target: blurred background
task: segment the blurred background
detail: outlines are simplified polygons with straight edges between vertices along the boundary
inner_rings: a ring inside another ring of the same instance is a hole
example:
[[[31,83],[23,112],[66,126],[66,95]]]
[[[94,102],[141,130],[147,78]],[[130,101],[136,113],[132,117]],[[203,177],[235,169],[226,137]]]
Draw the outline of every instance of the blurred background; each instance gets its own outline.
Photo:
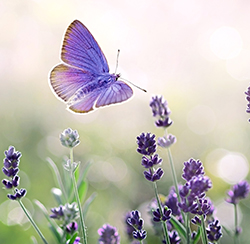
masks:
[[[171,119],[175,122],[168,130],[177,137],[177,143],[171,148],[180,183],[183,163],[190,158],[199,159],[204,163],[206,174],[212,179],[213,187],[208,193],[217,208],[216,214],[220,221],[229,228],[233,227],[233,206],[225,203],[226,193],[232,184],[244,179],[249,179],[250,137],[250,125],[245,110],[247,104],[244,93],[249,85],[250,73],[250,2],[243,0],[174,0],[115,1],[111,0],[0,0],[0,78],[0,150],[4,159],[4,152],[11,144],[22,153],[20,168],[21,186],[29,190],[23,201],[34,217],[49,242],[53,244],[53,238],[48,229],[46,219],[33,203],[34,198],[40,201],[49,209],[58,205],[50,192],[55,185],[52,172],[46,161],[47,156],[52,158],[60,168],[63,156],[68,154],[68,150],[62,147],[59,140],[59,134],[68,127],[79,131],[81,143],[75,150],[75,160],[84,163],[91,161],[92,165],[88,176],[89,184],[88,197],[95,191],[98,195],[88,212],[86,220],[88,228],[89,243],[97,243],[97,231],[105,222],[117,227],[122,238],[121,243],[128,243],[124,231],[123,216],[128,210],[139,209],[146,220],[147,203],[153,198],[153,186],[144,180],[141,164],[141,157],[136,151],[136,137],[143,132],[152,132],[159,136],[163,136],[163,130],[155,128],[149,104],[152,94],[160,94],[165,97],[172,112]],[[133,87],[134,98],[125,103],[100,109],[92,113],[84,115],[73,114],[66,110],[66,105],[55,97],[49,86],[48,75],[53,66],[60,62],[60,51],[64,33],[69,24],[76,18],[86,25],[100,45],[109,63],[111,74],[115,69],[117,50],[120,49],[118,72],[124,78],[149,91],[145,93]],[[30,235],[38,236],[30,226],[15,202],[7,201],[7,190],[0,190],[0,243],[31,243]],[[239,223],[243,228],[241,243],[248,243],[249,237],[248,227],[250,215],[250,200],[246,199],[240,205]],[[161,193],[167,195],[172,182],[167,154],[162,148],[157,151],[164,160],[163,167],[165,175],[158,185]],[[231,239],[224,233],[221,243],[231,243]],[[150,224],[147,220],[146,229],[153,235]],[[157,238],[154,243],[162,243]]]

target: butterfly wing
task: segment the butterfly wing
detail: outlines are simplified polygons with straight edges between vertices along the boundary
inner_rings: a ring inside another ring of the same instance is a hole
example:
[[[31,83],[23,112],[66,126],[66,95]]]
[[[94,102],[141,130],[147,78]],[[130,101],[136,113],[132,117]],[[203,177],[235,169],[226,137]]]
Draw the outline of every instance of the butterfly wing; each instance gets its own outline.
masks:
[[[119,103],[128,99],[133,95],[133,91],[132,90],[128,85],[121,81],[116,81],[111,85],[107,87],[97,88],[93,91],[89,93],[77,101],[71,104],[70,103],[69,109],[70,109],[75,112],[80,113],[86,113],[95,109],[96,108],[112,104]]]
[[[71,23],[66,31],[63,43],[61,57],[62,61],[69,65],[79,68],[92,74],[96,74],[98,75],[102,73],[109,72],[109,69],[107,61],[101,49],[96,41],[92,35],[86,27],[80,22],[80,21],[76,20]]]
[[[66,102],[85,84],[88,84],[93,78],[90,74],[83,71],[79,69],[62,64],[59,64],[51,71],[50,76],[50,83],[57,96]]]
[[[128,99],[133,95],[133,90],[128,85],[121,81],[116,80],[118,81],[115,82],[110,86],[104,89],[98,98],[98,99],[95,105],[97,108],[99,107],[117,103],[119,103]]]

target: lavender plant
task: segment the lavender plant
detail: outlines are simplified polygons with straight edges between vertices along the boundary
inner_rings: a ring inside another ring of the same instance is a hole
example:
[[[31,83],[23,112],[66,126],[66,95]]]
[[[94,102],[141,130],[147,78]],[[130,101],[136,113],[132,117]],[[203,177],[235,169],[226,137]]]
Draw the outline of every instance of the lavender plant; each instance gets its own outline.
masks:
[[[232,235],[235,244],[241,243],[239,239],[242,230],[238,223],[238,216],[237,209],[240,201],[248,197],[250,190],[250,184],[246,181],[242,181],[235,185],[228,192],[226,202],[233,204],[235,213],[235,228],[231,232],[222,227],[219,221],[214,214],[215,210],[213,203],[206,194],[212,187],[212,181],[205,173],[204,166],[200,160],[191,158],[185,162],[181,179],[177,177],[170,148],[176,141],[176,137],[166,131],[173,123],[169,116],[171,112],[165,99],[161,96],[153,96],[150,105],[156,126],[165,130],[163,136],[156,139],[156,135],[149,133],[141,133],[137,138],[137,152],[142,155],[141,162],[145,179],[152,184],[155,193],[149,206],[149,213],[151,217],[151,222],[156,234],[160,239],[161,243],[170,244],[186,243],[193,244],[200,242],[204,244],[220,242],[223,228]],[[78,132],[68,128],[61,133],[60,138],[61,144],[69,149],[69,156],[63,162],[64,175],[60,174],[57,166],[49,157],[47,161],[52,168],[57,180],[58,187],[52,189],[52,193],[56,200],[58,205],[52,208],[50,215],[45,206],[37,200],[35,202],[43,212],[47,220],[57,243],[76,244],[82,243],[87,244],[87,228],[84,220],[88,209],[95,196],[95,192],[82,204],[87,192],[87,184],[86,177],[90,164],[85,164],[81,173],[79,169],[80,162],[74,162],[73,149],[80,143]],[[5,152],[2,171],[7,178],[2,180],[5,189],[10,192],[6,195],[10,200],[18,202],[43,242],[48,243],[44,236],[22,202],[22,198],[26,196],[27,192],[24,188],[19,189],[20,179],[18,175],[21,154],[11,145]],[[134,210],[127,213],[125,217],[125,231],[129,237],[129,241],[134,244],[145,243],[149,232],[144,228],[144,221],[139,210]],[[161,166],[163,161],[157,153],[158,146],[167,151],[173,182],[166,197],[158,192],[157,184],[164,176],[164,171]],[[99,244],[120,244],[120,237],[116,228],[107,223],[97,230]],[[250,102],[249,87],[246,98]],[[249,104],[246,112],[250,112]]]

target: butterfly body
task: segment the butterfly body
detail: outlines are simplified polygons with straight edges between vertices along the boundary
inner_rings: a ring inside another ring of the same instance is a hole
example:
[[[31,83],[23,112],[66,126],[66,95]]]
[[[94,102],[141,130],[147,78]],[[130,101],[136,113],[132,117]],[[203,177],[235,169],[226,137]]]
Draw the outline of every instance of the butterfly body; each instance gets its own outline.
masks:
[[[133,94],[132,88],[122,81],[118,80],[121,76],[118,74],[110,74],[108,64],[104,55],[99,46],[92,35],[84,25],[80,21],[76,20],[71,24],[66,31],[63,43],[61,58],[63,62],[53,68],[50,74],[50,83],[55,94],[66,103],[69,109],[78,113],[88,113],[96,108],[125,101],[130,98]]]

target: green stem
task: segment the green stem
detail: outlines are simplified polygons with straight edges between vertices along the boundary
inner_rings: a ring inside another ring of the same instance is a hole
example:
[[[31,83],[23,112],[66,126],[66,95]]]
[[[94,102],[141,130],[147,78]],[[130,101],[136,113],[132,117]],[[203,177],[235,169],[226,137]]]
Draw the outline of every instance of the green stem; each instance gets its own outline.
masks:
[[[186,227],[186,243],[189,244],[190,244],[190,228],[189,217],[189,213],[187,213],[184,219]]]
[[[161,216],[163,216],[162,207],[158,194],[157,186],[156,182],[153,182],[155,194],[157,201],[159,209]],[[170,241],[169,236],[167,230],[167,226],[165,221],[162,221],[162,225],[165,239],[167,244],[170,244]]]
[[[84,244],[87,244],[86,229],[84,221],[83,214],[81,206],[80,198],[79,197],[77,185],[74,172],[74,169],[72,169],[71,172],[71,176],[74,189],[75,196],[78,204],[79,212],[80,216],[80,220],[83,236],[83,238]],[[73,160],[73,148],[71,148],[70,151],[70,159],[72,165],[74,161]]]
[[[205,223],[205,219],[203,215],[201,215],[202,220],[201,223],[201,229],[202,227],[201,234],[203,242],[203,244],[208,244],[208,241],[206,228]]]
[[[48,243],[40,230],[36,224],[33,219],[30,215],[25,207],[21,201],[22,200],[18,200],[19,203],[22,209],[29,220],[40,237],[42,239],[43,243],[48,244]]]
[[[234,204],[234,217],[235,227],[234,240],[234,244],[238,244],[239,243],[238,232],[237,230],[238,226],[238,216],[237,218],[238,214],[237,209],[237,204]]]

